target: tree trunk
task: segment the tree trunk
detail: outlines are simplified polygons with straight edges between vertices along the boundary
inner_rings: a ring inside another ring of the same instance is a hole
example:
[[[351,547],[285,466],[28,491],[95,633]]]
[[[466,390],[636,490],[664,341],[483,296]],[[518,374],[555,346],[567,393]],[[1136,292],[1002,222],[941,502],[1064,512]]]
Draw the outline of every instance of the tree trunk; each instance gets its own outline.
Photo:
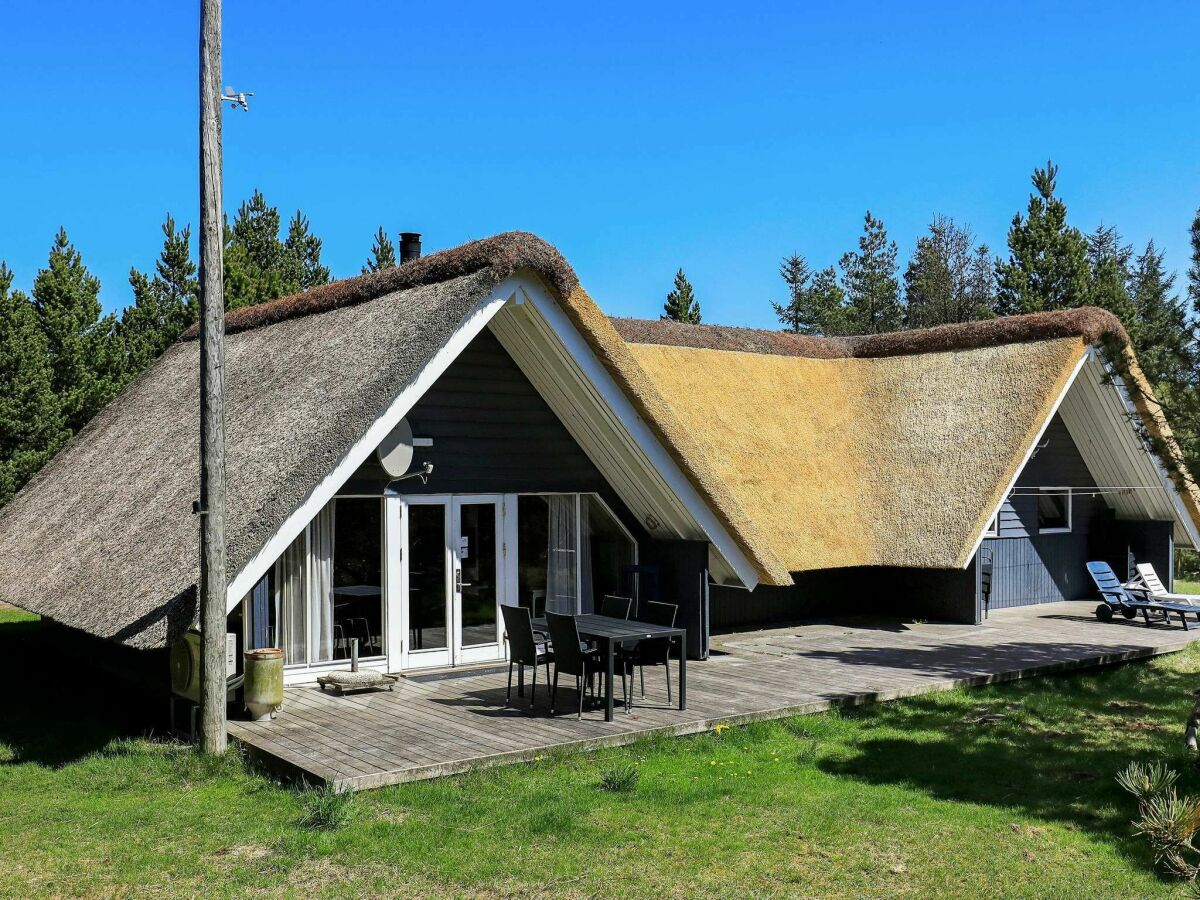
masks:
[[[226,492],[224,454],[224,336],[221,113],[221,0],[201,0],[200,67],[200,421],[200,566],[199,597],[202,638],[201,667],[201,733],[204,752],[222,754],[227,744],[225,643],[227,579],[225,533]]]
[[[1195,751],[1198,750],[1197,733],[1200,728],[1200,690],[1194,692],[1194,705],[1185,729],[1185,744],[1188,749]]]

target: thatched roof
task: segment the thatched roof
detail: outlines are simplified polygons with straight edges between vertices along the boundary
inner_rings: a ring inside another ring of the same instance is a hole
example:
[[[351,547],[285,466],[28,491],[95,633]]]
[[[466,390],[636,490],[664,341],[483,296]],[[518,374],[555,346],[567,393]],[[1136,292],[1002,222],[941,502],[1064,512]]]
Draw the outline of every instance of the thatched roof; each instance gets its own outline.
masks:
[[[545,285],[767,583],[790,584],[791,572],[820,567],[882,563],[937,566],[962,564],[966,538],[991,508],[1072,367],[1089,343],[1125,336],[1116,319],[1094,310],[875,337],[823,340],[741,329],[608,319],[582,289],[570,267],[554,248],[529,233],[509,233],[227,315],[226,359],[229,564],[236,574],[444,345],[469,313],[507,276],[525,272]],[[187,334],[105,409],[0,512],[0,598],[91,633],[141,647],[160,646],[192,620],[197,574],[197,525],[190,508],[197,494],[198,344]]]
[[[1148,432],[1174,445],[1160,410],[1153,408],[1119,320],[1105,310],[1085,308],[881,335],[829,338],[658,320],[612,319],[649,388],[664,400],[677,427],[699,445],[708,477],[724,485],[762,543],[756,557],[775,556],[790,572],[857,566],[959,567],[967,563],[977,538],[1089,345],[1125,349],[1125,377],[1141,384],[1133,394]],[[1200,522],[1197,492],[1190,482],[1177,485],[1193,521]]]
[[[519,268],[529,268],[559,290],[574,287],[574,274],[554,248],[532,235],[511,233],[432,255],[399,268],[317,288],[302,295],[229,314],[226,362],[229,573],[235,574],[434,355],[466,316],[499,282]],[[197,573],[198,526],[190,508],[198,495],[198,342],[184,338],[156,361],[77,435],[0,513],[0,598],[73,627],[139,647],[160,645],[191,622]]]

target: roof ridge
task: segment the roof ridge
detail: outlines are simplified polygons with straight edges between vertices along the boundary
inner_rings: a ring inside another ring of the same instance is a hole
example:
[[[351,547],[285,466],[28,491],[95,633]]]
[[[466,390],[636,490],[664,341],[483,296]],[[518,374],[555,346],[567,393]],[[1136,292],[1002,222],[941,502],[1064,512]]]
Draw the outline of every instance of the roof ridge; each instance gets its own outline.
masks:
[[[424,256],[391,268],[338,280],[284,297],[226,312],[225,333],[233,333],[372,300],[397,291],[446,281],[490,269],[495,285],[520,268],[536,270],[560,298],[565,298],[580,283],[572,267],[553,245],[530,232],[510,231]],[[181,342],[198,338],[198,325],[192,325],[180,337]]]
[[[1067,310],[1033,313],[882,334],[839,337],[822,337],[733,326],[679,323],[671,320],[646,320],[612,317],[611,321],[622,338],[628,342],[823,359],[876,358],[975,349],[991,346],[1073,337],[1094,345],[1110,339],[1129,346],[1129,337],[1120,320],[1108,310],[1090,306]]]

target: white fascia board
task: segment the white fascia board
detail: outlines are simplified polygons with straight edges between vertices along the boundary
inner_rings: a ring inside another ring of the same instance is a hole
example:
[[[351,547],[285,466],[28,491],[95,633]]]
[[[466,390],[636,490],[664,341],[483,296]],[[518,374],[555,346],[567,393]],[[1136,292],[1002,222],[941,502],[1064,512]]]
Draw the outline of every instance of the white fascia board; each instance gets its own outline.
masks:
[[[1159,478],[1170,500],[1178,520],[1188,535],[1193,548],[1200,548],[1200,533],[1187,510],[1173,480],[1159,457],[1150,447],[1145,447],[1146,451],[1153,463]],[[1140,420],[1140,415],[1121,377],[1097,355],[1097,360],[1104,368],[1119,396],[1127,417],[1136,417]],[[1094,348],[1089,348],[1089,355],[1095,355]]]
[[[513,275],[501,283],[467,315],[443,346],[400,393],[388,408],[339,459],[331,471],[307,493],[297,508],[275,531],[229,583],[227,594],[227,608],[230,612],[266,573],[288,546],[302,533],[308,524],[367,459],[384,438],[411,409],[508,301],[519,295],[522,279]]]
[[[753,589],[759,581],[756,569],[690,480],[666,450],[654,432],[637,411],[628,397],[560,307],[540,283],[530,279],[521,284],[526,301],[553,331],[582,372],[636,444],[643,452],[716,549],[747,588]]]
[[[1074,367],[1067,381],[1026,450],[1021,461],[991,514],[985,518],[973,542],[972,550],[962,567],[964,570],[970,566],[987,535],[988,526],[999,514],[1024,469],[1036,451],[1046,431],[1081,371],[1087,363],[1094,351],[1090,346]]]

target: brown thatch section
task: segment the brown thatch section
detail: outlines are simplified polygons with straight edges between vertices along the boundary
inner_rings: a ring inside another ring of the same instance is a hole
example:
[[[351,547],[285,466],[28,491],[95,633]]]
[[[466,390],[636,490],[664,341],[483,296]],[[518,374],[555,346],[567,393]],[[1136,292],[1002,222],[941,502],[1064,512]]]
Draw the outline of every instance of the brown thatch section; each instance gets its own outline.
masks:
[[[958,351],[872,358],[828,359],[632,343],[628,346],[642,373],[668,404],[674,423],[698,443],[704,463],[734,497],[729,514],[754,524],[757,540],[791,572],[855,566],[957,567],[966,564],[973,537],[979,533],[1087,346],[1079,336]]]
[[[0,513],[0,599],[88,632],[139,647],[160,646],[190,623],[197,571],[198,526],[190,508],[198,493],[198,342],[177,343],[95,418]],[[496,281],[493,272],[484,271],[385,295],[377,299],[230,334],[226,348],[228,532],[230,572],[235,574],[425,365]]]
[[[485,271],[489,289],[520,269],[535,269],[559,298],[567,296],[579,283],[574,271],[556,248],[531,233],[514,231],[475,241],[411,261],[396,267],[341,280],[269,302],[228,312],[225,318],[226,333],[232,333],[364,302],[411,288],[445,281]],[[193,326],[183,334],[183,340],[194,340],[198,335],[198,326]]]
[[[888,357],[975,349],[1007,344],[1077,337],[1090,344],[1112,341],[1122,345],[1128,344],[1128,336],[1119,319],[1108,311],[1093,306],[1078,309],[1030,314],[877,335],[826,338],[728,326],[692,325],[666,320],[612,319],[613,326],[625,341],[638,344],[653,344],[823,359]]]

